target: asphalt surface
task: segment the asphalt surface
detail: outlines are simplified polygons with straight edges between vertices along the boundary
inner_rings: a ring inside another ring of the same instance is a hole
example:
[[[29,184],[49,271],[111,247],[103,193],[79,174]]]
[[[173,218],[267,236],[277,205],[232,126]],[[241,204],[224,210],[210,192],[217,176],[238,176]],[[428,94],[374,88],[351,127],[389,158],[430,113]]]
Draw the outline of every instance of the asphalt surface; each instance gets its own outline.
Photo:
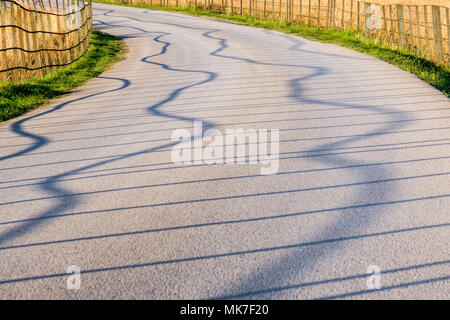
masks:
[[[22,117],[0,124],[0,298],[107,298],[170,299],[241,298],[245,299],[378,298],[449,298],[450,196],[450,99],[416,77],[380,60],[343,48],[270,31],[171,13],[95,4],[94,27],[125,39],[129,47],[128,58],[71,94]],[[260,164],[189,165],[171,163],[172,131],[182,128],[192,129],[194,120],[223,131],[230,128],[280,129],[279,174],[260,175]],[[67,290],[67,268],[73,264],[82,269],[80,290]],[[381,269],[381,289],[374,290],[367,287],[369,265]]]

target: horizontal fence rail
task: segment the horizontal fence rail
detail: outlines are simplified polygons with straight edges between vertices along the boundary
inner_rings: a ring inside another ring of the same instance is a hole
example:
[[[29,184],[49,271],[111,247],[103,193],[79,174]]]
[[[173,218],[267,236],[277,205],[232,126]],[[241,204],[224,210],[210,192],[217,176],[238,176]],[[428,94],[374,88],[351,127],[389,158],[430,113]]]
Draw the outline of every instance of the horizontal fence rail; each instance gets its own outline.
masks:
[[[16,81],[28,79],[37,76],[41,76],[60,67],[67,66],[80,59],[88,49],[92,30],[92,0],[0,0],[0,80],[7,81]]]
[[[418,5],[388,4],[373,2],[353,0],[116,0],[117,2],[140,3],[166,7],[191,6],[222,13],[270,19],[291,23],[299,23],[322,28],[332,28],[342,30],[356,30],[377,41],[395,48],[409,49],[427,59],[448,65],[450,56],[450,18],[449,7],[430,5]]]

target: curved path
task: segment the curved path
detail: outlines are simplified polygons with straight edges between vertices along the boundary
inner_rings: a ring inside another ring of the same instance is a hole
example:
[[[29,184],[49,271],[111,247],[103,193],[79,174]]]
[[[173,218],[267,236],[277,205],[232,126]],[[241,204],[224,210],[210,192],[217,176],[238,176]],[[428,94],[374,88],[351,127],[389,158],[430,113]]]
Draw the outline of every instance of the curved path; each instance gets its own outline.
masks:
[[[416,77],[379,60],[337,46],[312,42],[301,38],[270,31],[170,13],[95,4],[94,27],[125,39],[130,49],[127,59],[71,94],[25,116],[0,125],[0,298],[290,298],[449,298],[450,203],[450,102],[445,96]],[[204,129],[280,129],[280,158],[278,175],[260,175],[260,164],[209,165],[203,164],[175,164],[171,162],[172,131],[182,128],[192,130],[194,120],[203,121]],[[74,264],[81,269],[81,290],[67,290],[67,268]],[[381,271],[381,290],[367,288],[367,267],[378,266]]]

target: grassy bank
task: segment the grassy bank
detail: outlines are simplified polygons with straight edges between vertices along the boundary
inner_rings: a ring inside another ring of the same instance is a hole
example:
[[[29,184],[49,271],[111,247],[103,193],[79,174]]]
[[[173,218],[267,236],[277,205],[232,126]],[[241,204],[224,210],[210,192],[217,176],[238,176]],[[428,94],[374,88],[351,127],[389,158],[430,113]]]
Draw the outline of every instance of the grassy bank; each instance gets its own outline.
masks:
[[[37,78],[19,83],[15,83],[0,82],[0,121],[4,121],[16,117],[33,109],[41,105],[50,99],[63,95],[69,90],[81,85],[89,79],[97,76],[109,68],[111,64],[122,59],[125,51],[125,47],[123,42],[112,36],[94,30],[92,36],[91,45],[87,53],[79,60],[67,68],[57,70],[41,78]]]
[[[443,92],[445,95],[450,96],[450,66],[437,64],[420,57],[407,50],[393,49],[378,43],[371,39],[364,37],[362,33],[351,30],[345,31],[340,31],[332,29],[320,29],[304,25],[292,24],[262,19],[256,19],[246,16],[232,15],[213,12],[199,8],[191,7],[166,8],[144,4],[132,4],[124,2],[116,2],[105,0],[94,0],[94,2],[143,8],[176,12],[197,16],[205,16],[237,22],[246,25],[284,32],[290,34],[297,35],[311,40],[335,44],[361,52],[368,54],[397,66],[402,69],[414,74]]]

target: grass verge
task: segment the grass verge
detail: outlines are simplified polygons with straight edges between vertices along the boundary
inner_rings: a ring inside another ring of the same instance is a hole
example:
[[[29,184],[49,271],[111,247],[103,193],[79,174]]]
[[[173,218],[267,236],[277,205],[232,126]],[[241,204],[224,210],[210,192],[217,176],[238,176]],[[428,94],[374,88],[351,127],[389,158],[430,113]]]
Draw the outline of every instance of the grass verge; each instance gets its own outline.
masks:
[[[0,82],[0,121],[4,121],[16,117],[33,109],[41,105],[50,99],[63,95],[69,90],[79,86],[86,82],[87,80],[97,76],[109,68],[115,62],[122,60],[124,56],[125,48],[124,42],[110,35],[93,30],[90,47],[87,53],[79,60],[70,66],[66,68],[56,70],[42,77],[29,80],[18,83]]]
[[[335,44],[367,54],[385,61],[416,75],[421,79],[432,85],[441,91],[447,96],[450,96],[450,66],[432,62],[416,55],[411,51],[400,49],[393,49],[364,36],[361,32],[357,32],[353,30],[343,31],[331,29],[320,29],[306,25],[292,24],[264,19],[256,19],[246,16],[232,15],[205,10],[191,6],[187,7],[168,8],[145,4],[121,2],[116,2],[105,0],[94,0],[94,2],[109,4],[135,7],[176,12],[197,16],[205,16],[237,22],[246,25],[279,31],[286,33],[300,36],[311,40]]]

